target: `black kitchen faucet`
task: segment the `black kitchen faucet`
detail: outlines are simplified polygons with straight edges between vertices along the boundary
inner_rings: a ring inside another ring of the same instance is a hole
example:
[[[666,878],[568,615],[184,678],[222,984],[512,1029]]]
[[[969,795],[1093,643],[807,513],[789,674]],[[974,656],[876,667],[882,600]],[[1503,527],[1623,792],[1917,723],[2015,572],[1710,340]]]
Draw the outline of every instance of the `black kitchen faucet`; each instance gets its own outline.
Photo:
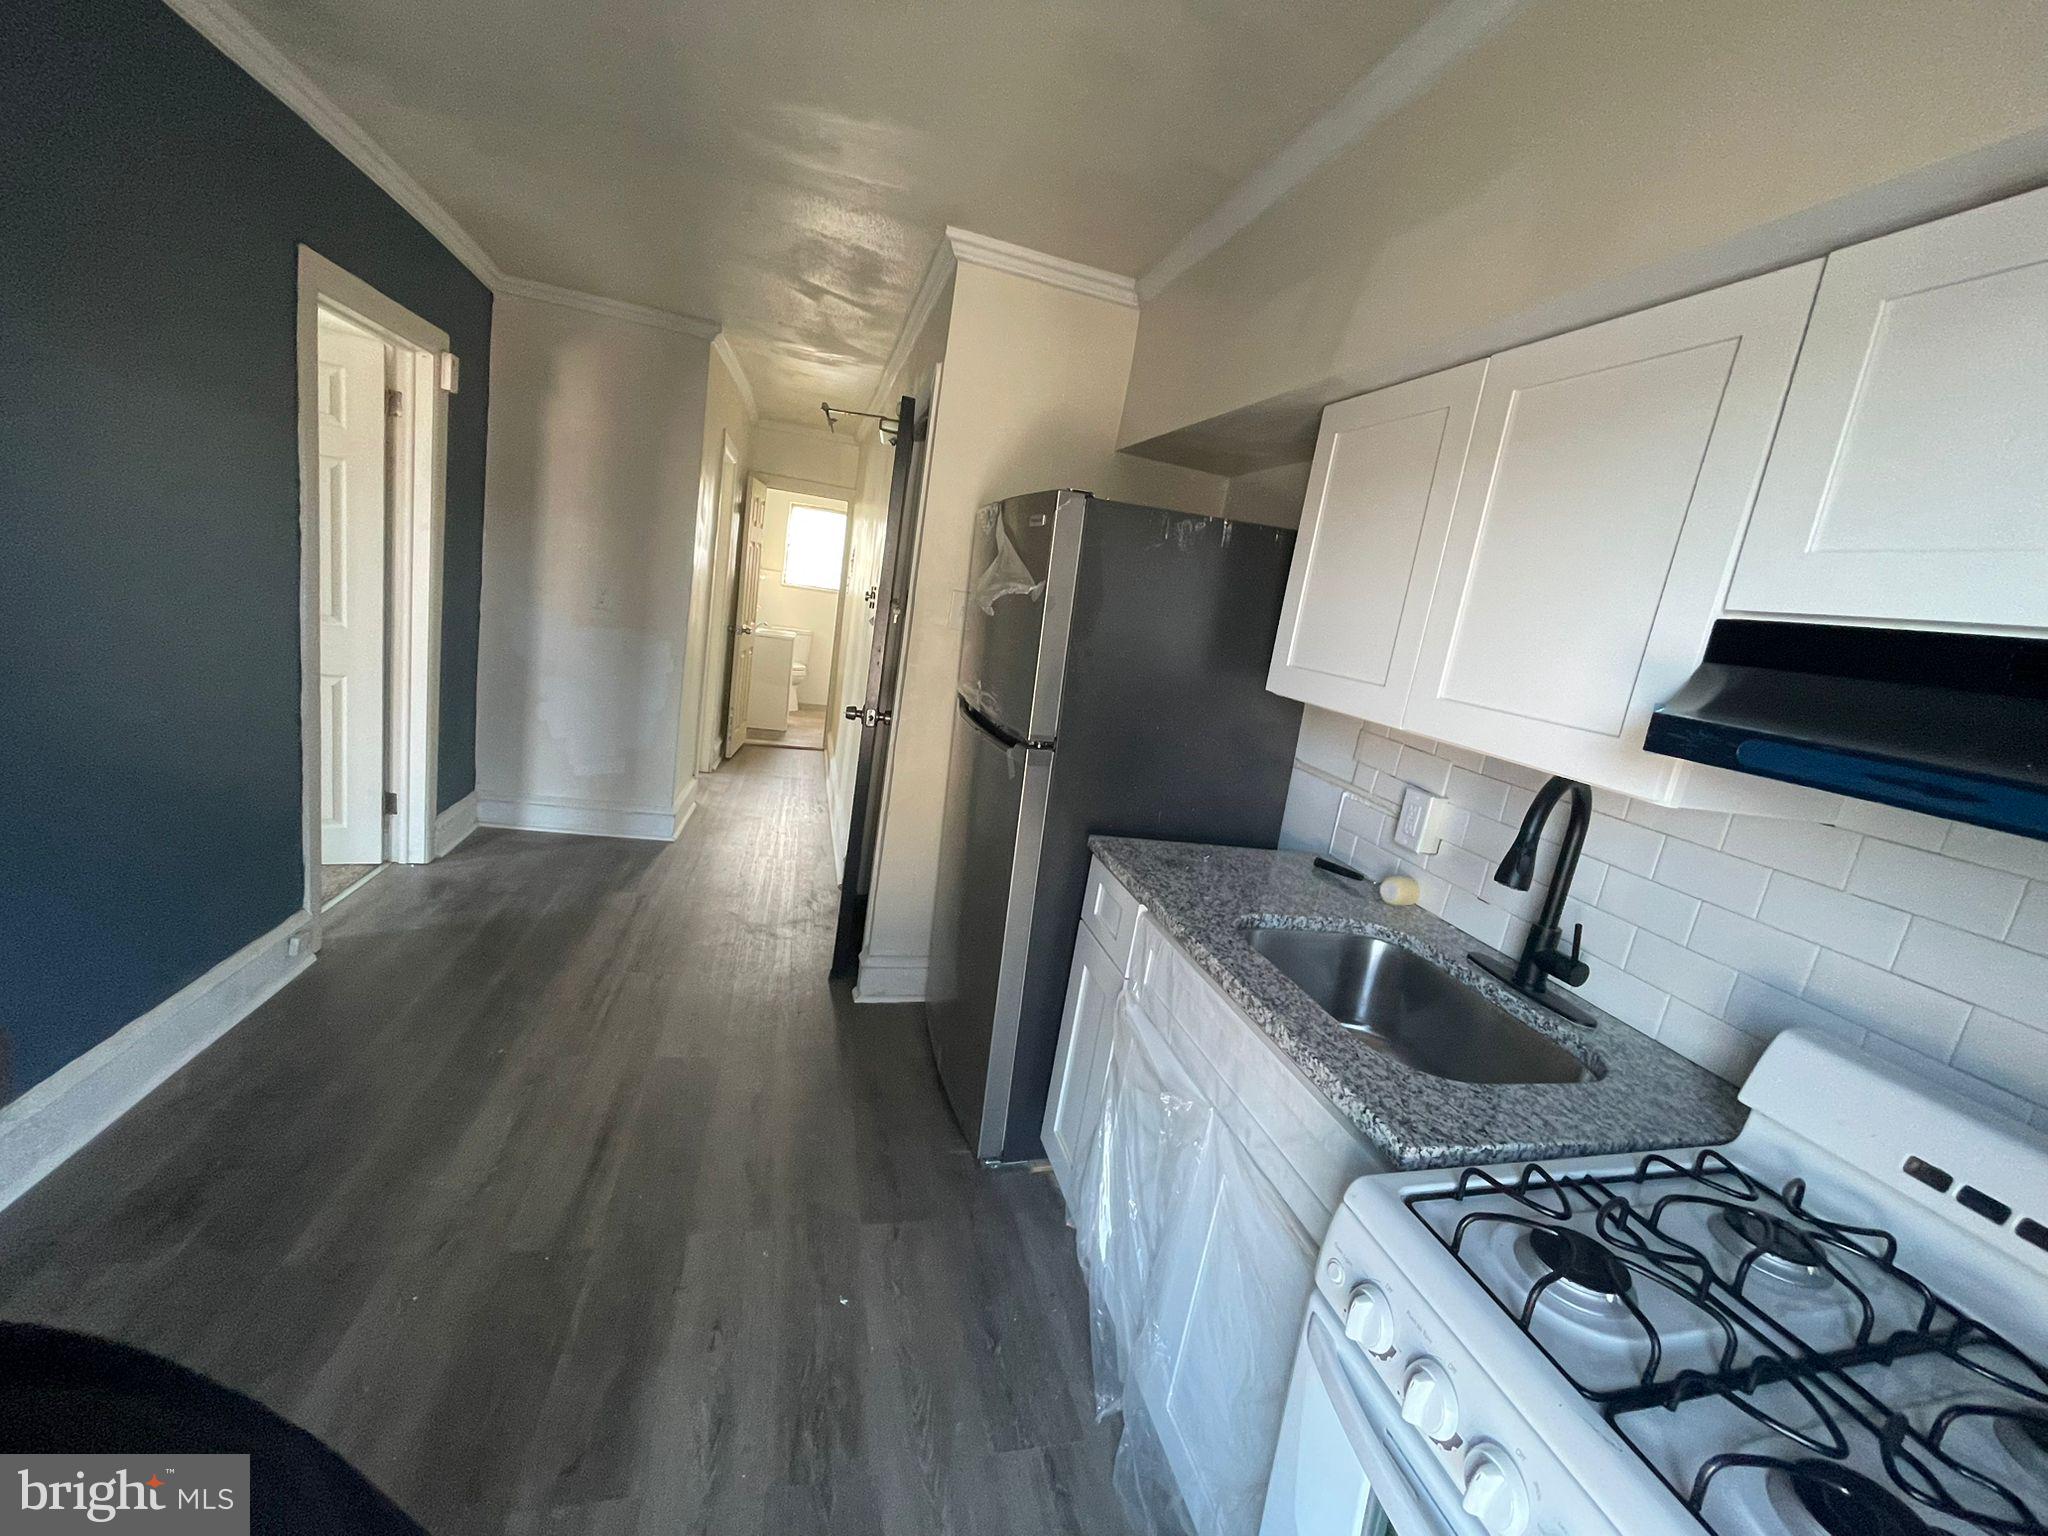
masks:
[[[1592,792],[1586,784],[1553,775],[1535,795],[1516,837],[1493,875],[1496,882],[1517,890],[1530,889],[1543,828],[1560,798],[1570,796],[1569,818],[1543,904],[1518,961],[1510,962],[1490,954],[1472,953],[1473,962],[1518,992],[1567,1019],[1590,1028],[1597,1021],[1587,1012],[1549,989],[1552,978],[1571,986],[1583,985],[1591,970],[1581,956],[1583,924],[1575,924],[1570,952],[1562,949],[1561,917],[1592,815]]]

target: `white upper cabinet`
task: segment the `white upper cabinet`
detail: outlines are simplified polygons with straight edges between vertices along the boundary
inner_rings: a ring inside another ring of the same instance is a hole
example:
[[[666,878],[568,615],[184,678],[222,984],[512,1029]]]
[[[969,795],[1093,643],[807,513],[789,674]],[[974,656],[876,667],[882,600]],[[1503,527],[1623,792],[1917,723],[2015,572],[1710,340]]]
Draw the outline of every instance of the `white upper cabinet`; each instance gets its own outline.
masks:
[[[1272,691],[1360,718],[1397,725],[1411,677],[1487,366],[1484,360],[1333,405],[1324,412],[1269,677]]]
[[[1828,260],[1779,431],[1730,591],[1729,608],[1750,613],[1938,623],[1943,625],[2048,627],[2048,191],[2039,191],[1835,252]]]
[[[1431,602],[1408,595],[1403,612],[1426,613],[1403,724],[1408,730],[1645,798],[1674,799],[1681,765],[1641,747],[1650,714],[1696,667],[1722,601],[1747,512],[1758,486],[1822,265],[1814,261],[1502,353],[1488,364],[1463,475],[1458,480]]]

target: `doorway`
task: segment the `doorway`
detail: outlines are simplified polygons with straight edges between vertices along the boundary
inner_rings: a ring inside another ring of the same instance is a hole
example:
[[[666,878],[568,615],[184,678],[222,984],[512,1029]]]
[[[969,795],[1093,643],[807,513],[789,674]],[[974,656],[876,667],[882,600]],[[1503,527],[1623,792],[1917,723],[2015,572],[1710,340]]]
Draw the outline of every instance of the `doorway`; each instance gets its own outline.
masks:
[[[307,910],[317,916],[391,862],[424,863],[433,857],[437,755],[441,540],[447,402],[457,379],[445,334],[317,253],[299,248],[299,390],[301,494],[303,836]]]
[[[844,499],[756,479],[750,487],[739,544],[732,671],[728,691],[727,754],[744,744],[822,751],[847,564],[849,503]]]

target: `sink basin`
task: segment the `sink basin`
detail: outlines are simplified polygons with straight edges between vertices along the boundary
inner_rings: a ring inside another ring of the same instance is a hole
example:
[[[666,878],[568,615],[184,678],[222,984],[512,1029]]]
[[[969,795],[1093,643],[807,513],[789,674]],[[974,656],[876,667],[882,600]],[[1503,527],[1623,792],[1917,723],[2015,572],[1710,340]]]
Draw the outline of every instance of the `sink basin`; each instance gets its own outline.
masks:
[[[1414,1069],[1442,1078],[1479,1083],[1569,1083],[1587,1080],[1593,1074],[1576,1056],[1422,957],[1394,943],[1364,934],[1255,926],[1248,931],[1251,947],[1292,980],[1337,1022]]]

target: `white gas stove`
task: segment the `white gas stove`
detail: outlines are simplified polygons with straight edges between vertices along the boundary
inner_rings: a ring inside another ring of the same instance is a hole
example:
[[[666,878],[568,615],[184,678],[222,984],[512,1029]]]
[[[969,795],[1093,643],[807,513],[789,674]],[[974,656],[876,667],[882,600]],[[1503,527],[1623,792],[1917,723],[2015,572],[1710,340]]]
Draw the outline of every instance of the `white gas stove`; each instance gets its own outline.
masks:
[[[1266,1507],[1263,1536],[1358,1536],[1359,1532],[1653,1536],[1920,1536],[1926,1532],[2048,1533],[2048,1140],[1989,1120],[1819,1039],[1793,1034],[1772,1044],[1741,1095],[1752,1111],[1738,1139],[1723,1148],[1375,1176],[1354,1183],[1323,1247]]]

